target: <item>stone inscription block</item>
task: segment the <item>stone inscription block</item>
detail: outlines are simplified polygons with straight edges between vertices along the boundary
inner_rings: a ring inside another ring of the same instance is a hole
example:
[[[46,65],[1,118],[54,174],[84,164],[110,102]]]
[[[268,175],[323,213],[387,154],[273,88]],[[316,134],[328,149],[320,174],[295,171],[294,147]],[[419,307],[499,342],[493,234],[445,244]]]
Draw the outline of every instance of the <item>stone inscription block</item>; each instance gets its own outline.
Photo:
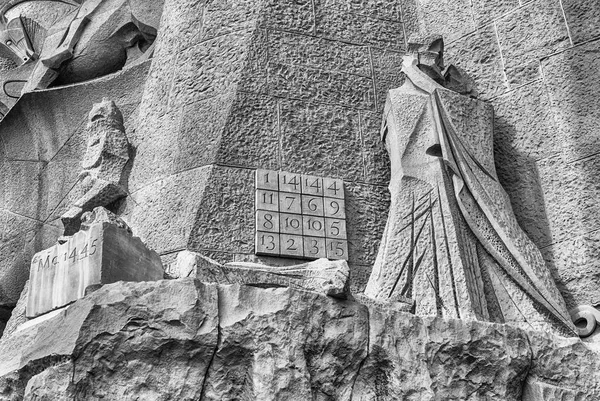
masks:
[[[274,213],[270,211],[266,211],[258,210],[256,213],[256,226],[258,230],[266,232],[279,233],[279,213]]]
[[[348,251],[348,245],[346,240],[326,239],[327,259],[347,259]]]
[[[304,243],[304,256],[311,258],[326,258],[327,256],[325,238],[311,237],[307,236],[303,237]]]
[[[302,195],[302,210],[303,214],[317,216],[324,216],[323,198],[316,196]]]
[[[275,191],[279,190],[278,182],[279,182],[278,174],[276,171],[266,170],[256,170],[256,189],[263,189]]]
[[[284,234],[301,235],[303,234],[302,221],[302,215],[298,214],[290,214],[280,213],[280,232]]]
[[[265,232],[257,231],[256,234],[255,246],[255,250],[257,254],[279,254],[280,250],[280,238],[279,234],[269,232]]]
[[[290,213],[301,214],[302,209],[301,198],[301,194],[285,193],[280,193],[279,211],[283,213]]]
[[[332,218],[344,219],[346,218],[345,211],[345,203],[343,199],[324,198],[324,216]]]
[[[298,174],[294,174],[290,173],[280,172],[279,175],[279,190],[282,192],[301,193],[301,176]]]
[[[298,235],[281,234],[281,252],[280,250],[282,256],[290,256],[301,257],[304,255],[303,250],[303,240],[302,236]]]
[[[32,318],[66,305],[84,297],[86,289],[90,286],[113,283],[119,281],[151,281],[163,279],[163,272],[161,260],[157,253],[148,249],[139,238],[132,236],[127,230],[108,223],[98,223],[90,226],[87,230],[78,232],[72,236],[63,244],[57,244],[34,255],[31,263],[26,316]]]
[[[334,198],[343,199],[344,195],[343,180],[339,179],[327,178],[323,178],[324,188],[324,196]]]
[[[258,189],[256,192],[256,209],[261,210],[266,210],[278,212],[279,208],[279,193],[275,191],[266,190]]]
[[[309,259],[327,258],[332,259],[348,259],[348,252],[343,180],[295,173],[266,170],[256,170],[255,194],[256,224],[255,250],[256,254]]]

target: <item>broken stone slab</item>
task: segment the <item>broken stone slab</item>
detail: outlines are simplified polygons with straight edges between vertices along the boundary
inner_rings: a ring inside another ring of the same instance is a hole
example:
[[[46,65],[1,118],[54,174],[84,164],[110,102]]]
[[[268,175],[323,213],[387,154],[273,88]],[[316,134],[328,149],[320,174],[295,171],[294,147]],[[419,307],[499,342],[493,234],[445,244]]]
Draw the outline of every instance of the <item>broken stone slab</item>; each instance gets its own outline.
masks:
[[[349,268],[347,262],[343,260],[330,261],[324,258],[303,264],[285,267],[273,267],[255,263],[243,262],[234,262],[221,264],[203,255],[188,251],[183,251],[178,254],[174,275],[178,277],[195,277],[204,282],[224,284],[242,284],[265,288],[274,287],[288,287],[323,293],[329,296],[342,299],[348,298],[349,292]]]
[[[139,238],[132,236],[131,231],[119,224],[106,220],[108,213],[101,219],[102,211],[96,210],[84,219],[84,229],[69,237],[63,237],[60,243],[38,253],[34,256],[31,263],[26,312],[27,318],[33,318],[66,305],[84,296],[86,292],[101,285],[122,281],[151,281],[163,279],[163,272],[161,260],[157,253],[147,248]],[[91,225],[90,221],[99,221]]]

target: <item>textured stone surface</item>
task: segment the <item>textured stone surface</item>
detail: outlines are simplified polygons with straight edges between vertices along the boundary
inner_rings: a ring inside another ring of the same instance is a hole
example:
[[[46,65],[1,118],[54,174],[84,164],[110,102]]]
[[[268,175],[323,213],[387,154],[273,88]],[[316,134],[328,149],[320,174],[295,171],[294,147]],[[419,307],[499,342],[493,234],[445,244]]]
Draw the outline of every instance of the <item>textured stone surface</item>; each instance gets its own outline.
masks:
[[[195,277],[203,282],[223,284],[243,284],[263,288],[270,288],[287,287],[317,292],[340,299],[346,299],[349,294],[349,267],[345,261],[330,261],[322,258],[312,262],[283,267],[272,267],[258,263],[238,262],[231,262],[223,265],[209,258],[197,253],[182,250],[177,256],[176,266],[171,271],[171,276],[176,278]]]
[[[480,28],[466,36],[461,38],[454,42],[450,43],[446,46],[446,54],[447,62],[458,66],[462,68],[474,79],[476,88],[480,98],[485,99],[489,99],[499,95],[507,89],[507,85],[503,69],[502,56],[497,40],[495,29],[494,25],[488,25]]]
[[[574,44],[576,44],[600,37],[600,4],[593,0],[562,0],[562,4],[572,39]]]
[[[497,25],[497,33],[500,46],[502,50],[505,70],[508,81],[511,85],[518,85],[526,83],[540,77],[540,71],[539,58],[554,53],[569,46],[570,42],[567,27],[560,3],[554,0],[535,0],[498,20]]]
[[[3,399],[152,399],[175,400],[201,399],[236,400],[240,399],[285,400],[309,399],[352,400],[380,399],[538,401],[530,396],[520,397],[540,389],[546,394],[580,394],[578,400],[593,400],[599,395],[598,372],[599,356],[578,340],[560,338],[503,325],[434,318],[423,319],[403,312],[365,306],[353,301],[341,301],[319,294],[288,289],[264,289],[246,286],[203,284],[191,278],[147,283],[117,283],[105,286],[43,322],[32,322],[3,337],[0,343],[0,393]]]
[[[590,67],[600,64],[600,50],[597,42],[592,42],[563,52],[545,59],[542,64],[546,87],[549,94],[552,111],[555,118],[557,127],[556,138],[560,143],[555,146],[560,146],[562,152],[568,160],[578,160],[596,154],[600,152],[600,144],[597,139],[597,122],[600,117],[600,110],[596,107],[597,97],[600,90],[600,71],[596,68]]]

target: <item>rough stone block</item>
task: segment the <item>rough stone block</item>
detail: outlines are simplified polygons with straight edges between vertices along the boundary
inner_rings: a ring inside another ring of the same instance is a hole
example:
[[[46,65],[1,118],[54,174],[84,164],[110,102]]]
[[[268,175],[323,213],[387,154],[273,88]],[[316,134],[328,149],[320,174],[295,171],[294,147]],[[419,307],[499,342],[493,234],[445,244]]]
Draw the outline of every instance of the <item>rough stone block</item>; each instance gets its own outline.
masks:
[[[360,109],[374,110],[375,104],[375,97],[372,78],[343,73],[326,71],[300,66],[270,63],[268,72],[269,76],[268,85],[270,96],[299,99],[344,106]]]
[[[368,16],[340,10],[339,8],[330,8],[321,6],[317,3],[315,7],[316,11],[316,35],[322,37],[339,40],[356,44],[369,45],[382,48],[405,49],[406,44],[402,22],[373,18]]]
[[[282,169],[289,171],[322,176],[341,177],[348,181],[362,181],[364,176],[364,166],[362,158],[362,146],[360,136],[359,117],[357,112],[352,110],[320,104],[297,101],[280,101],[280,119],[282,162]]]
[[[358,14],[379,18],[401,21],[402,17],[401,12],[401,3],[395,0],[315,0],[315,7],[320,8],[333,8],[342,14],[348,11]]]
[[[193,227],[199,204],[203,198],[212,169],[211,165],[186,171],[155,181],[139,190],[131,193],[125,200],[126,204],[122,217],[132,229],[148,246],[161,254],[175,250],[185,248]],[[214,213],[214,210],[208,213]]]
[[[282,30],[299,32],[304,33],[313,33],[315,20],[314,16],[312,0],[267,0],[260,23],[263,26],[274,28]]]
[[[136,237],[132,237],[131,233],[110,223],[91,224],[86,230],[79,231],[62,244],[58,244],[35,255],[31,263],[30,275],[26,313],[27,317],[33,318],[66,305],[84,296],[89,287],[123,281],[150,281],[163,279],[162,265],[158,254],[150,250]]]
[[[549,157],[538,162],[538,166],[541,185],[546,203],[546,211],[548,223],[552,234],[553,243],[561,241],[581,235],[596,229],[600,228],[600,222],[597,217],[600,213],[600,206],[597,201],[600,190],[600,183],[597,172],[600,168],[600,154],[588,158],[570,162],[558,156]]]
[[[352,183],[347,183],[346,188],[346,205],[348,242],[350,261],[357,264],[372,266],[376,258],[385,225],[387,218],[390,200],[390,195],[387,187]]]
[[[600,289],[598,285],[600,278],[600,230],[594,230],[589,232],[548,246],[541,249],[547,265],[551,267],[557,280],[557,284],[566,301],[568,309],[581,305],[600,305]]]
[[[254,0],[219,0],[204,2],[203,14],[198,14],[198,19],[201,23],[201,34],[192,41],[197,43],[220,36],[233,33],[240,30],[253,29],[256,25],[262,11],[262,2],[258,2]]]
[[[562,145],[550,106],[550,100],[541,81],[526,85],[499,97],[494,100],[495,113],[494,149],[497,172],[500,182],[510,197],[512,206],[518,221],[521,226],[539,248],[552,243],[552,237],[545,214],[544,199],[536,161],[560,152]]]
[[[484,25],[504,15],[514,9],[520,6],[520,0],[473,0],[473,12],[475,23],[479,26]]]
[[[190,204],[195,206],[195,213],[181,216],[182,220],[186,222],[184,226],[190,228],[186,243],[189,250],[206,250],[249,254],[254,252],[254,171],[249,169],[211,166],[210,174],[203,183],[194,185],[203,189],[202,197],[192,197]],[[179,215],[176,208],[172,213]],[[173,228],[177,229],[178,225],[174,224]],[[177,249],[176,245],[170,249]]]
[[[479,399],[521,401],[521,387],[527,375],[532,355],[527,335],[518,329],[507,326],[431,318],[422,319],[407,313],[395,312],[376,306],[369,306],[370,325],[369,336],[369,354],[355,383],[354,391],[367,399],[374,399],[384,393],[389,399],[442,400],[458,400]],[[410,360],[415,362],[406,365],[402,360]],[[450,386],[443,386],[439,383],[454,383]],[[468,368],[463,364],[468,360]]]
[[[557,127],[556,138],[557,146],[561,146],[564,157],[568,160],[576,160],[600,153],[600,144],[598,140],[598,121],[600,117],[600,110],[597,106],[598,93],[600,93],[600,71],[596,68],[589,68],[600,63],[600,53],[597,42],[591,42],[563,52],[544,60],[542,64],[545,78],[545,84],[551,100],[551,106],[556,122]]]
[[[299,400],[320,399],[348,400],[352,398],[352,388],[361,362],[366,356],[368,324],[367,308],[354,302],[336,300],[322,295],[285,288],[264,289],[235,285],[219,287],[219,298],[228,301],[220,303],[219,314],[220,337],[219,346],[206,377],[215,378],[207,382],[205,397],[210,400],[229,399]],[[256,372],[250,387],[246,379],[248,372]],[[312,304],[310,310],[298,306]],[[278,323],[281,318],[285,319],[284,325]],[[313,373],[306,375],[306,368]]]
[[[279,133],[277,127],[277,102],[271,97],[249,93],[237,92],[221,136],[219,150],[215,162],[227,165],[237,165],[249,168],[262,168],[273,169],[279,167]]]
[[[390,180],[390,159],[385,148],[385,144],[381,139],[381,114],[366,112],[360,112],[361,131],[361,135],[363,142],[364,150],[363,154],[365,162],[365,176],[364,181],[371,184],[388,185]]]
[[[270,288],[287,287],[317,292],[340,299],[347,299],[349,292],[349,267],[345,261],[330,261],[326,259],[320,259],[315,261],[287,267],[272,267],[256,263],[240,262],[221,264],[200,254],[187,251],[183,251],[177,255],[176,277],[195,277],[204,282],[208,283],[248,285],[263,288]]]
[[[481,99],[489,99],[497,96],[507,90],[508,86],[505,80],[500,49],[496,37],[496,33],[493,25],[483,27],[479,28],[472,33],[446,46],[445,59],[446,64],[453,64],[464,69],[471,77],[475,82],[475,88]]]
[[[373,68],[373,77],[375,82],[376,94],[376,100],[377,106],[376,111],[380,116],[383,111],[388,91],[399,87],[403,84],[405,79],[404,75],[401,71],[403,53],[387,49],[383,50],[375,48],[370,48]]]
[[[369,57],[369,50],[366,46],[354,45],[339,41],[273,30],[269,32],[268,47],[269,58],[272,63],[291,65],[300,65],[311,68],[353,74],[371,78],[372,73]]]
[[[534,0],[516,11],[505,16],[496,22],[497,32],[505,66],[505,70],[508,81],[511,86],[517,86],[539,78],[540,76],[539,61],[542,57],[566,48],[570,45],[567,27],[559,1],[549,0]]]
[[[182,50],[177,59],[177,73],[174,77],[168,101],[172,108],[216,96],[233,88],[237,83],[245,66],[248,43],[252,33],[251,29],[244,31],[239,31],[214,38]]]
[[[564,11],[573,43],[577,44],[600,37],[600,4],[595,0],[561,0]]]
[[[443,36],[445,42],[450,43],[472,31],[475,29],[475,23],[471,9],[471,2],[468,0],[445,0],[433,2],[426,0],[413,0],[416,4],[416,10],[418,17],[419,24],[418,29],[418,33],[435,33]],[[403,2],[404,10],[411,9],[405,5],[411,1],[409,0]],[[417,31],[413,31],[409,29],[410,33],[417,33]],[[410,35],[408,31],[406,35]],[[407,18],[405,13],[405,20]]]

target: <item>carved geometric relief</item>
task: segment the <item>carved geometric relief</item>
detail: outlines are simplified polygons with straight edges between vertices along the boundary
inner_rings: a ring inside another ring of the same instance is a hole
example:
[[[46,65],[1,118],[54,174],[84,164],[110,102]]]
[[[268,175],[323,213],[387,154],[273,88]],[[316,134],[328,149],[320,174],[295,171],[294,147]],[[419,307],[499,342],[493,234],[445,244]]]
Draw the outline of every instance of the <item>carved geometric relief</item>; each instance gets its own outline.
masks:
[[[256,170],[256,189],[255,205],[256,211],[256,226],[255,249],[256,254],[309,259],[327,258],[348,260],[348,251],[343,180],[268,170]]]

